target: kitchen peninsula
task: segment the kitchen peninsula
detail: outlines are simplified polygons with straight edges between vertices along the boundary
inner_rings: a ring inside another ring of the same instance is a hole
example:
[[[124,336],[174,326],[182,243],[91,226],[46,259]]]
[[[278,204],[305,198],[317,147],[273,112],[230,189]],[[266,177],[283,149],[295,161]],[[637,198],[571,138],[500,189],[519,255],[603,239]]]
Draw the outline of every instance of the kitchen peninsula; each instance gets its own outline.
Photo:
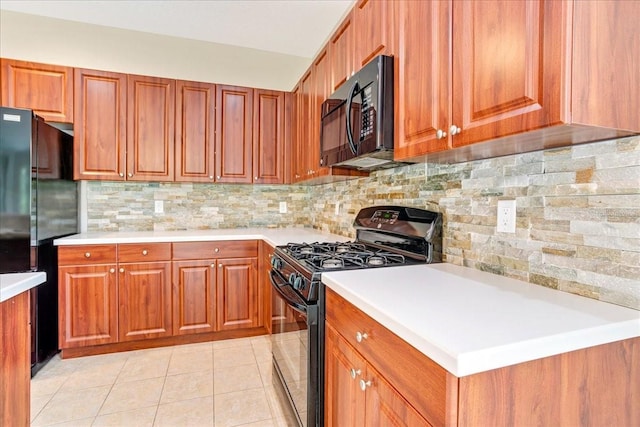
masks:
[[[30,333],[30,297],[29,290],[45,282],[46,274],[42,272],[20,273],[0,274],[0,425],[4,426],[15,425],[29,425],[30,415],[30,355],[29,351]]]

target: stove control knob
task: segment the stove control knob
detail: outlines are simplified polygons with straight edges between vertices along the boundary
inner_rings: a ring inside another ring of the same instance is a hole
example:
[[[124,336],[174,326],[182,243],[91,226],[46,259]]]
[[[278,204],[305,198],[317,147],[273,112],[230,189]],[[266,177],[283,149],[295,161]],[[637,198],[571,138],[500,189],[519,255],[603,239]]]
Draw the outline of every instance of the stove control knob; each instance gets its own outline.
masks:
[[[302,290],[305,288],[305,284],[303,278],[299,275],[295,277],[293,285],[294,289],[301,290]]]
[[[271,263],[272,267],[277,270],[281,269],[283,266],[283,261],[279,258],[274,256],[273,258],[272,256]]]

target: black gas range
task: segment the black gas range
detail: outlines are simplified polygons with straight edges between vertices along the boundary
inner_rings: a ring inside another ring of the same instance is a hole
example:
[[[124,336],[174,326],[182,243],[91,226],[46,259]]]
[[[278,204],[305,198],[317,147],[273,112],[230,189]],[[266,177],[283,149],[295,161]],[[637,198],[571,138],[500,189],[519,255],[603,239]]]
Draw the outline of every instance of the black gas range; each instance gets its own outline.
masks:
[[[321,280],[322,273],[367,268],[378,268],[438,262],[442,261],[442,214],[417,208],[393,206],[377,206],[362,209],[357,215],[354,224],[357,239],[347,242],[293,243],[276,247],[272,260],[271,279],[273,291],[272,344],[274,367],[274,382],[283,392],[287,405],[292,408],[292,419],[300,425],[311,427],[323,425],[324,305],[324,290]]]

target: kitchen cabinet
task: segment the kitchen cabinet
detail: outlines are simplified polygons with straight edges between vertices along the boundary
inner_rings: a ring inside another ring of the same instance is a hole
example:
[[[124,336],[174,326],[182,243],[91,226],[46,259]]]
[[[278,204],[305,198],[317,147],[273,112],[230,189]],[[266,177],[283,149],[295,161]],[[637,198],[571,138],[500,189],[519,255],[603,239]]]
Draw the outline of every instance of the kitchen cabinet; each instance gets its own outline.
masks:
[[[31,364],[29,346],[31,341],[30,324],[30,292],[23,292],[13,297],[0,303],[0,426],[30,426],[30,384]]]
[[[118,325],[120,342],[167,337],[173,334],[172,324],[171,253],[171,243],[154,243],[152,244],[118,244]]]
[[[262,290],[263,296],[263,321],[268,333],[271,333],[272,317],[273,315],[278,316],[277,309],[274,311],[275,304],[271,289],[270,273],[271,271],[271,261],[273,254],[275,248],[266,242],[260,240],[259,247],[258,274],[258,287]]]
[[[21,108],[34,110],[36,114],[42,117],[47,121],[70,123],[74,123],[73,98],[73,68],[64,66],[21,61],[2,58],[0,62],[1,76],[1,105],[9,107]]]
[[[258,288],[258,241],[217,241],[215,242],[181,242],[173,244],[174,281],[173,282],[175,333],[185,334],[199,332],[234,330],[264,326],[263,311],[263,291]]]
[[[359,0],[355,5],[353,9],[353,16],[355,31],[355,38],[358,42],[355,47],[354,58],[355,56],[354,66],[356,71],[360,69],[375,57],[379,55],[386,55],[393,56],[393,48],[394,44],[393,37],[394,31],[393,22],[393,10],[394,2],[388,1],[366,0]]]
[[[285,92],[257,89],[254,94],[253,117],[253,153],[252,160],[253,184],[280,184],[284,183],[285,170],[284,166],[285,156]]]
[[[353,16],[352,11],[343,21],[339,27],[331,37],[329,51],[331,59],[331,84],[330,88],[332,93],[337,89],[356,71],[355,60],[355,52]],[[363,43],[363,40],[358,40],[358,43]]]
[[[253,89],[233,86],[217,85],[216,90],[216,123],[215,150],[216,182],[223,183],[251,183],[253,177],[252,173],[253,109]]]
[[[638,43],[628,37],[640,15],[640,5],[635,2],[539,1],[430,2],[396,2],[398,33],[397,53],[398,61],[396,117],[402,118],[397,121],[396,160],[462,161],[510,154],[629,135],[640,132],[640,125],[632,113],[640,103],[635,82],[640,70],[640,61],[633,57],[621,67],[615,52],[626,52]],[[618,28],[615,32],[602,33],[601,28]]]
[[[83,69],[75,69],[74,76],[74,114],[75,118],[74,135],[74,180],[110,180],[117,181],[125,179],[126,160],[127,122],[127,75],[125,74]]]
[[[128,75],[127,136],[127,180],[138,181],[174,181],[174,154],[175,94],[176,80],[144,76]]]
[[[312,72],[310,69],[301,79],[296,90],[294,90],[296,102],[296,129],[297,137],[294,141],[293,149],[294,153],[292,156],[294,163],[292,170],[293,172],[293,182],[299,182],[308,178],[309,174],[308,161],[308,152],[313,130],[311,125],[312,111],[311,93],[312,87]]]
[[[326,289],[326,333],[325,412],[327,425],[386,425],[386,420],[354,424],[343,420],[361,419],[362,398],[350,376],[356,376],[358,386],[363,382],[366,414],[400,419],[402,425],[465,426],[490,425],[494,426],[535,425],[605,425],[636,426],[640,421],[640,415],[634,398],[640,391],[637,368],[640,357],[640,338],[633,338],[578,350],[461,377],[456,377],[330,289]],[[397,362],[400,354],[403,362]]]
[[[196,82],[176,81],[176,122],[175,151],[175,181],[182,182],[213,182],[215,175],[215,112],[216,88],[214,84]]]
[[[320,166],[320,126],[323,102],[330,96],[332,92],[330,88],[331,81],[330,66],[330,59],[327,48],[315,58],[313,65],[313,83],[311,93],[311,114],[310,124],[312,131],[311,139],[309,141],[307,162],[309,170],[309,174],[313,177],[323,176],[329,174],[329,168]]]
[[[114,343],[118,341],[118,294],[116,269],[117,265],[117,245],[83,245],[83,246],[58,247],[59,276],[58,280],[59,286],[58,304],[59,314],[59,348],[64,349]]]

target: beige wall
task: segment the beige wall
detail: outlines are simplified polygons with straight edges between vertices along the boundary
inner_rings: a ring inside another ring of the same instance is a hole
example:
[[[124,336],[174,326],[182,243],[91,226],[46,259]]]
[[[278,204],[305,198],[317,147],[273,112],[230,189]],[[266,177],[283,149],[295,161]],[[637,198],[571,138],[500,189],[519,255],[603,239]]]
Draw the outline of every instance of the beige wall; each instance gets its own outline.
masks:
[[[287,91],[291,90],[310,63],[311,59],[233,46],[203,42],[86,24],[19,13],[2,10],[0,14],[0,57],[38,62],[179,79],[228,84]]]

